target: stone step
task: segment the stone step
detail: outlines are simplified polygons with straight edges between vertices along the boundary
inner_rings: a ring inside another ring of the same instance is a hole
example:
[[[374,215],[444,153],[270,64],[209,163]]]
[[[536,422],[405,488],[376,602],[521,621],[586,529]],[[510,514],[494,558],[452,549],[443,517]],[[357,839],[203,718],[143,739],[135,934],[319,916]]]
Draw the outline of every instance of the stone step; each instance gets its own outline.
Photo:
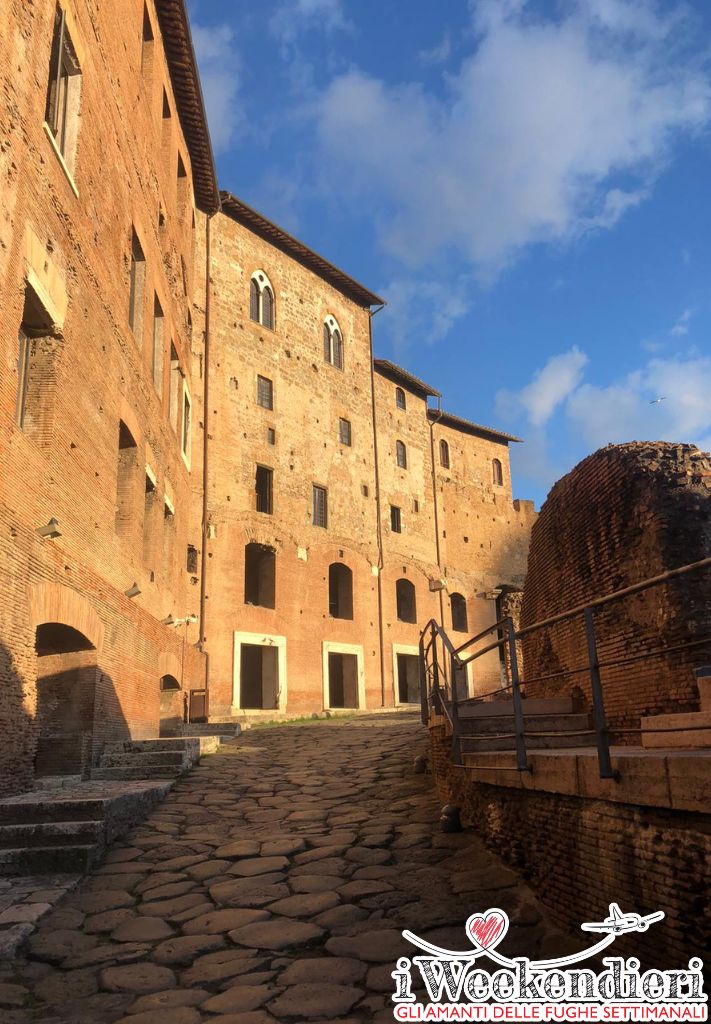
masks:
[[[160,739],[143,740],[139,741],[135,740],[115,741],[106,743],[103,748],[102,754],[147,753],[172,752],[199,752],[200,746],[200,737],[167,737]]]
[[[54,822],[79,822],[101,820],[105,807],[103,800],[67,799],[57,799],[47,800],[34,798],[26,801],[14,800],[0,801],[0,825]]]
[[[596,736],[593,730],[581,732],[565,733],[536,734],[527,731],[525,735],[525,744],[527,749],[557,749],[594,747],[596,743]],[[504,751],[515,750],[515,738],[511,736],[499,736],[493,735],[481,737],[465,736],[461,736],[461,748],[463,753],[490,751]]]
[[[19,849],[0,850],[0,876],[25,876],[39,874],[66,873],[82,873],[88,871],[100,856],[101,848],[94,844],[78,844],[69,846],[34,847]]]
[[[642,745],[648,749],[702,749],[711,747],[711,711],[693,712],[651,716],[641,719]]]
[[[99,767],[91,770],[91,781],[132,781],[146,779],[163,779],[174,778],[182,774],[186,770],[186,766],[154,766],[140,767]]]
[[[242,731],[240,723],[228,721],[222,722],[217,721],[206,723],[186,723],[183,727],[183,737],[187,738],[193,736],[222,736],[229,737],[238,736]]]
[[[530,716],[524,713],[524,725],[537,732],[587,731],[590,727],[590,717],[587,713],[544,715],[538,715]],[[507,733],[513,731],[514,719],[512,715],[507,717],[489,717],[473,719],[469,718],[460,720],[462,732],[468,735],[476,736],[494,733],[498,734]]]
[[[466,703],[460,705],[459,712],[460,718],[513,717],[513,700],[497,700]],[[569,714],[575,713],[576,709],[572,698],[528,698],[523,700],[524,712],[526,716]]]
[[[104,824],[101,820],[83,821],[62,821],[36,822],[28,824],[10,824],[0,825],[0,850],[10,850],[27,848],[84,845],[103,843]]]
[[[99,764],[99,768],[128,767],[175,766],[181,767],[186,765],[186,755],[184,751],[162,751],[158,752],[103,753]]]

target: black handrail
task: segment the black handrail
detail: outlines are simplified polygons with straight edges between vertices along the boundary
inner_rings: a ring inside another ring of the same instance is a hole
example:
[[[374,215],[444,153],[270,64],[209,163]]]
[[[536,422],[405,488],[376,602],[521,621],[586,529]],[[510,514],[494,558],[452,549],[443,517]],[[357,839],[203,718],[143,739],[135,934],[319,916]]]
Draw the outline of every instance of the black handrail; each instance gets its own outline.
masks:
[[[711,567],[711,556],[636,583],[517,630],[510,615],[498,621],[455,648],[443,627],[432,618],[422,632],[420,640],[422,719],[426,723],[430,705],[446,715],[453,732],[452,755],[456,764],[461,761],[460,744],[459,705],[480,701],[508,690],[512,690],[517,770],[530,770],[526,754],[521,686],[529,683],[587,672],[590,677],[594,725],[601,778],[619,779],[619,773],[612,767],[600,670],[711,643],[711,637],[690,640],[679,644],[609,661],[599,661],[593,613],[601,607],[691,572]],[[583,616],[588,657],[585,665],[539,676],[529,680],[519,678],[516,644],[521,638],[579,615]],[[487,653],[502,648],[508,651],[509,682],[488,693],[460,699],[456,691],[457,672]],[[461,654],[496,630],[498,639],[464,658]],[[444,665],[440,667],[437,644],[440,639],[446,654]],[[440,672],[444,680],[444,686],[440,686]],[[425,646],[425,639],[429,633],[429,641]],[[431,666],[427,661],[432,654]],[[448,669],[452,679],[447,679]]]

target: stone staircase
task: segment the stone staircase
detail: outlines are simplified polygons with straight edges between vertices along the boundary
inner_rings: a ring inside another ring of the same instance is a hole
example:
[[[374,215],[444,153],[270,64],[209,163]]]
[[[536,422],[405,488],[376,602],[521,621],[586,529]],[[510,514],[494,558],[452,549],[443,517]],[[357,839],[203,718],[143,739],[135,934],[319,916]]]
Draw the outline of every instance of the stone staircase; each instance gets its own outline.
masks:
[[[171,782],[138,782],[129,787],[108,783],[100,786],[87,782],[55,790],[37,790],[0,801],[0,875],[26,875],[85,872],[100,858],[106,846],[135,822],[142,819],[169,791]]]
[[[649,749],[700,749],[711,748],[711,666],[705,666],[696,670],[696,676],[700,701],[700,709],[695,712],[649,716],[641,719],[642,747]]]
[[[192,768],[199,760],[202,754],[211,753],[217,749],[223,737],[218,734],[143,740],[128,740],[105,743],[98,766],[91,770],[91,781],[120,781],[124,782],[143,779],[166,779],[178,777]]]
[[[578,748],[596,746],[595,734],[591,727],[589,713],[577,710],[572,698],[536,699],[523,699],[525,741],[527,750]],[[484,752],[514,751],[515,747],[513,703],[509,699],[460,705],[459,710],[461,745],[462,755]]]

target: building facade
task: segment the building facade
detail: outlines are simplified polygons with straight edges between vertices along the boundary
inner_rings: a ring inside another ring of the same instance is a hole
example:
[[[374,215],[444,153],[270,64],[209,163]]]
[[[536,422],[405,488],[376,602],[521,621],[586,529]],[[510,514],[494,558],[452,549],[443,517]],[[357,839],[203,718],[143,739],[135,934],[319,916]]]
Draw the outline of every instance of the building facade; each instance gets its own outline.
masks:
[[[497,588],[522,582],[533,506],[511,501],[507,435],[443,414],[437,391],[372,353],[372,319],[383,300],[217,185],[184,0],[128,0],[120,5],[82,0],[2,1],[0,51],[3,94],[0,158],[0,350],[0,548],[5,565],[0,638],[0,793],[26,788],[36,774],[87,775],[106,739],[153,737],[194,718],[219,717],[389,706],[417,699],[415,656],[420,628],[433,615],[463,635],[495,620]],[[498,676],[495,659],[470,685],[474,690]]]

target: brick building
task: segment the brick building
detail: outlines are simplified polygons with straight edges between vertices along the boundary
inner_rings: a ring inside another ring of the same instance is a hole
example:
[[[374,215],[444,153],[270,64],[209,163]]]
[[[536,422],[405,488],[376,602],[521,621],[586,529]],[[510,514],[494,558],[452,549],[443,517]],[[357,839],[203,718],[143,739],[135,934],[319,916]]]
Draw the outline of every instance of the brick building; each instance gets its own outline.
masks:
[[[372,316],[381,298],[228,193],[218,191],[184,0],[128,0],[120,5],[82,0],[7,1],[3,6],[0,180],[0,347],[0,548],[5,565],[0,642],[0,793],[27,787],[34,774],[86,774],[106,739],[153,736],[182,717],[184,697],[198,718],[209,682],[211,716],[390,705],[415,699],[414,655],[421,626],[434,614],[463,635],[494,619],[500,584],[522,584],[533,507],[512,500],[507,445],[515,438],[442,412],[437,391],[394,365],[372,357]],[[495,659],[470,684],[476,690],[499,677]]]

